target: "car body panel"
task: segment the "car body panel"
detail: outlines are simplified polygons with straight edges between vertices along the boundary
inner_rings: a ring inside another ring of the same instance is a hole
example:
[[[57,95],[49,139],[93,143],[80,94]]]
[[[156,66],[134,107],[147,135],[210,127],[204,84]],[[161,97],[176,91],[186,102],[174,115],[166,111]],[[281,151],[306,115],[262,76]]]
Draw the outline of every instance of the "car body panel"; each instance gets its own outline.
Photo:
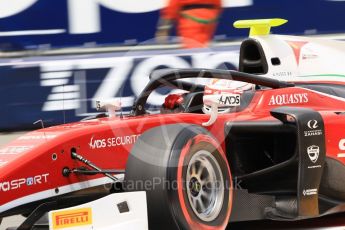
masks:
[[[161,125],[177,123],[186,123],[200,125],[208,119],[208,114],[196,114],[180,113],[178,114],[159,114],[134,117],[114,118],[103,118],[51,127],[30,132],[0,149],[0,159],[7,164],[1,165],[1,185],[0,198],[1,206],[0,211],[2,212],[16,204],[12,202],[21,198],[18,202],[33,201],[112,182],[102,175],[87,176],[71,174],[68,178],[62,175],[62,168],[76,168],[84,165],[71,159],[71,149],[74,148],[86,158],[105,169],[125,169],[126,161],[131,148],[140,134],[153,127]],[[333,97],[299,87],[258,91],[247,108],[240,112],[220,115],[215,123],[207,129],[218,139],[220,143],[225,143],[224,128],[226,122],[246,121],[275,120],[269,115],[272,109],[282,106],[307,107],[320,111],[325,121],[327,144],[327,155],[337,159],[345,164],[345,158],[338,158],[339,142],[344,136],[338,131],[341,126],[345,126],[345,116],[338,115],[334,112],[343,112],[337,108],[345,108],[345,99]]]

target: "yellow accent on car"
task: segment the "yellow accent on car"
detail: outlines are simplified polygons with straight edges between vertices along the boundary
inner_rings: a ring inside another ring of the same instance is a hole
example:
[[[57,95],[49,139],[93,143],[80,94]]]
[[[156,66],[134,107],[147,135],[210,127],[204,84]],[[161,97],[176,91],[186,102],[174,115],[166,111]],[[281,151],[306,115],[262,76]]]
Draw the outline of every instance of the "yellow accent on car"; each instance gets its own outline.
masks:
[[[90,208],[81,208],[77,209],[70,209],[57,211],[53,211],[52,215],[53,225],[53,230],[69,228],[75,227],[79,227],[87,225],[92,225],[92,209]]]
[[[274,18],[272,19],[265,19],[245,20],[241,20],[237,21],[233,24],[235,28],[240,28],[238,29],[246,28],[250,28],[250,32],[249,36],[268,35],[270,34],[270,31],[271,27],[277,27],[282,25],[289,21],[284,19],[278,18]]]

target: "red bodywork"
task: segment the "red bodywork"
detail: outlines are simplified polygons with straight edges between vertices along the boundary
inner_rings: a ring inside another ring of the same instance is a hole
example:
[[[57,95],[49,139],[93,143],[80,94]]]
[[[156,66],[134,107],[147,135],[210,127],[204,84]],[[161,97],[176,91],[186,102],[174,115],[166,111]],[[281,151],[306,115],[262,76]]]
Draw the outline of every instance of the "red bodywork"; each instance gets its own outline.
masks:
[[[0,213],[27,203],[76,191],[110,182],[112,181],[102,175],[78,175],[72,174],[67,177],[62,174],[63,167],[76,168],[85,165],[71,158],[71,149],[75,148],[79,153],[103,169],[125,169],[128,155],[135,141],[142,133],[151,128],[165,124],[180,123],[187,123],[199,125],[209,119],[209,115],[203,114],[180,113],[178,114],[161,114],[119,118],[103,118],[56,126],[38,130],[28,133],[0,149]],[[345,136],[341,131],[345,128],[345,116],[335,113],[345,111],[345,99],[298,87],[289,88],[257,90],[250,104],[241,112],[225,114],[220,114],[216,122],[211,126],[206,128],[219,140],[226,153],[224,141],[224,127],[226,122],[244,121],[249,122],[261,120],[276,120],[270,114],[271,109],[282,106],[307,107],[320,111],[324,121],[325,127],[327,156],[336,159],[344,164],[345,158],[339,158],[338,155],[341,151],[342,140]]]

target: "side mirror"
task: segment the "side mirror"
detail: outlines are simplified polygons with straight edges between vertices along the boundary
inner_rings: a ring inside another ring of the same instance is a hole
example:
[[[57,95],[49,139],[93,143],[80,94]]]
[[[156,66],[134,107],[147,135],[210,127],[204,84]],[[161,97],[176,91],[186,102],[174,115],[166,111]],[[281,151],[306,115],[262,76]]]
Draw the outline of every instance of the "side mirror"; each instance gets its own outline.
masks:
[[[115,113],[116,111],[121,109],[121,103],[118,101],[96,101],[96,110],[99,111],[105,111],[109,113],[109,117],[115,117],[116,115]]]

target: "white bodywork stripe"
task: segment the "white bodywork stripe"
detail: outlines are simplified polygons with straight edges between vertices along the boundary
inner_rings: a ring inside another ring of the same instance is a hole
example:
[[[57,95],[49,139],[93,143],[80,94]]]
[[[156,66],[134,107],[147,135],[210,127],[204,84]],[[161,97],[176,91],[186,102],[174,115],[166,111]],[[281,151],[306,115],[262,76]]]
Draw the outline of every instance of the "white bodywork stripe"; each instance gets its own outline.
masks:
[[[58,187],[59,191],[59,193],[55,193],[55,189],[56,188],[36,193],[16,199],[5,204],[0,206],[0,213],[21,205],[22,205],[36,201],[42,200],[48,198],[50,198],[64,194],[76,191],[93,187],[114,182],[114,181],[107,177],[103,177],[101,178],[95,179],[77,183],[72,184],[60,187]],[[123,179],[124,175],[125,174],[117,174],[116,177],[120,179],[119,180]]]

